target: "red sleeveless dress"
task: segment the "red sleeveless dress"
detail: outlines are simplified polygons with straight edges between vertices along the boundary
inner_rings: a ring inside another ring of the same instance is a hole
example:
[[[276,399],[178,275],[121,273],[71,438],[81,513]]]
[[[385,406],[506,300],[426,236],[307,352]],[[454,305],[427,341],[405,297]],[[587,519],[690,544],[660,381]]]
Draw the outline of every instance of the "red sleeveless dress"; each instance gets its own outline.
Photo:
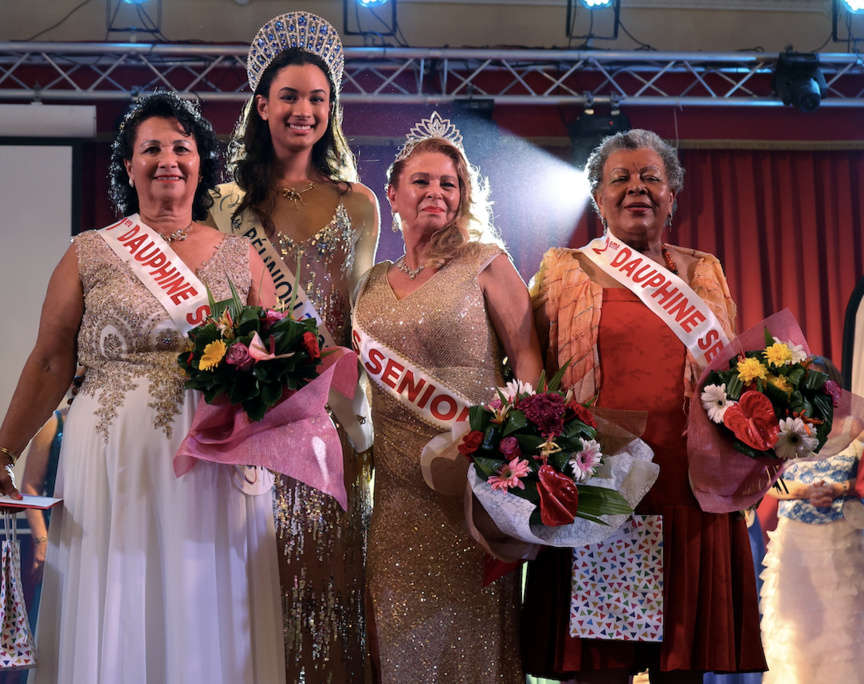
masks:
[[[664,639],[662,644],[581,639],[569,637],[570,550],[546,549],[529,567],[523,615],[523,656],[527,672],[540,676],[574,673],[581,670],[626,669],[637,671],[647,669],[734,672],[766,670],[761,646],[757,592],[745,520],[736,514],[711,514],[702,512],[689,487],[684,431],[686,420],[683,378],[686,350],[675,334],[628,289],[604,289],[598,341],[602,383],[596,405],[613,408],[648,411],[647,429],[642,438],[654,449],[654,461],[660,465],[659,479],[636,509],[636,513],[662,515],[664,540]]]

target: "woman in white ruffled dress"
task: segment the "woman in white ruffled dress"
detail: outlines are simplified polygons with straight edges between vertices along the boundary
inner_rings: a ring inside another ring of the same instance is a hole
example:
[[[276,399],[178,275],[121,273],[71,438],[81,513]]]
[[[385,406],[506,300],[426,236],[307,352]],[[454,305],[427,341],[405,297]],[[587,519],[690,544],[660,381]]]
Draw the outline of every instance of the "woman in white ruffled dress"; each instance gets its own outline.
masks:
[[[855,442],[846,452],[822,461],[792,463],[783,475],[788,493],[771,490],[771,494],[780,499],[778,528],[771,532],[761,578],[762,638],[769,669],[763,676],[763,684],[816,684],[827,682],[847,684],[864,683],[864,533],[850,524],[843,516],[843,503],[855,497],[854,489],[863,443]]]

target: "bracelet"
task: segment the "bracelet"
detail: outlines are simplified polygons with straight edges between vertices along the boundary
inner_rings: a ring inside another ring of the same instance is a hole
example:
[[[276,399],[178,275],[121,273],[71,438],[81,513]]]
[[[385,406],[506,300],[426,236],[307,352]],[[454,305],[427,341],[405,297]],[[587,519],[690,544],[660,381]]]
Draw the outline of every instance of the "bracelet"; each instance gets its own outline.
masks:
[[[34,543],[46,543],[48,539],[47,536],[40,536],[38,537],[34,537],[33,540]]]
[[[0,446],[0,453],[7,455],[11,460],[11,464],[14,465],[18,458],[15,453],[8,449],[4,447]]]
[[[845,495],[848,493],[849,489],[849,485],[848,480],[843,482],[843,488],[841,494],[841,495]]]

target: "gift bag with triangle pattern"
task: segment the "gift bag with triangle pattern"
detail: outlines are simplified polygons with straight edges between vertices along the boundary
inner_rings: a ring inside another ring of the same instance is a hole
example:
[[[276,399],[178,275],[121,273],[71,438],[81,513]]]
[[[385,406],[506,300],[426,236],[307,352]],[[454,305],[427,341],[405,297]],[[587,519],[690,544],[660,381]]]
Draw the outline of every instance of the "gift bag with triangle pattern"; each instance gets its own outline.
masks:
[[[21,580],[20,546],[17,538],[16,521],[9,512],[4,511],[5,538],[0,543],[0,597],[0,670],[17,670],[34,668],[36,664],[34,640],[30,629]]]
[[[602,542],[573,549],[573,562],[570,625],[570,636],[583,638],[632,641],[658,642],[663,640],[663,555],[662,522],[660,515],[646,516],[634,515],[613,535]]]

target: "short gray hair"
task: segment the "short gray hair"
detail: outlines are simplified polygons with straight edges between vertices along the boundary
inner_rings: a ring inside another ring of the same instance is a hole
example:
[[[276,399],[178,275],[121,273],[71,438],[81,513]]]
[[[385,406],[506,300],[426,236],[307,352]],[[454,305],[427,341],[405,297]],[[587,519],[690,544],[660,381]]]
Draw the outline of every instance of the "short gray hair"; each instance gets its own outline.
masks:
[[[598,209],[594,196],[603,176],[605,164],[611,154],[624,150],[649,149],[653,151],[660,157],[664,164],[667,184],[676,196],[684,187],[684,169],[679,160],[676,149],[664,141],[653,131],[642,129],[633,129],[625,132],[620,132],[605,138],[597,148],[591,154],[586,165],[586,173],[590,188],[592,202],[596,210]]]

